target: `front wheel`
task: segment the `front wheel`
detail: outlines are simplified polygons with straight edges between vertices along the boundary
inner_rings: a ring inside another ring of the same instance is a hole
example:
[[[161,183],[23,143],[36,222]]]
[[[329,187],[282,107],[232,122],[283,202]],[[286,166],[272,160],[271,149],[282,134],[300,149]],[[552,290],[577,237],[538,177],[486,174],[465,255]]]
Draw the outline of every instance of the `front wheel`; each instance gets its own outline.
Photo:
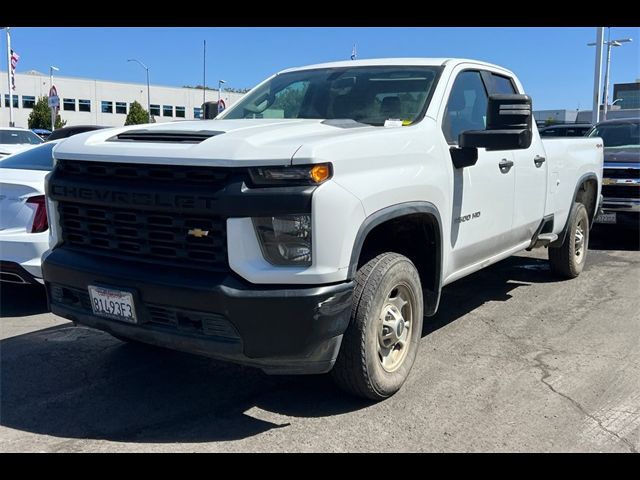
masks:
[[[331,373],[336,383],[350,393],[369,399],[379,401],[396,393],[404,383],[414,363],[422,330],[423,316],[423,298],[419,275],[413,263],[406,257],[396,253],[383,253],[366,263],[357,271],[350,325],[344,335],[339,355]]]
[[[589,235],[589,220],[587,210],[584,204],[580,203],[574,203],[569,216],[568,230],[565,236],[564,242],[558,247],[549,247],[548,251],[551,271],[557,275],[564,278],[569,279],[577,277],[583,269],[586,261]]]

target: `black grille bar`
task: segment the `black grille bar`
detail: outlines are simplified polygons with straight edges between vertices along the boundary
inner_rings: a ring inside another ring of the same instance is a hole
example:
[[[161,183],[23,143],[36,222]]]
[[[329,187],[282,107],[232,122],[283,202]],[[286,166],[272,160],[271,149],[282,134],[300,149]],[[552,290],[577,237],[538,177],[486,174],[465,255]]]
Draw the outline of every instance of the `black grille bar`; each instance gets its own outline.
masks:
[[[626,168],[604,168],[603,174],[603,178],[622,179],[640,179],[640,169]]]
[[[607,199],[613,198],[636,199],[640,199],[640,185],[604,185],[602,188],[602,195]]]
[[[200,185],[207,184],[212,186],[226,183],[231,173],[231,169],[227,168],[202,167],[196,166],[133,164],[128,164],[105,162],[93,162],[65,160],[59,160],[57,164],[56,169],[64,173],[67,178],[92,178],[168,182],[178,182],[189,185],[194,184]]]

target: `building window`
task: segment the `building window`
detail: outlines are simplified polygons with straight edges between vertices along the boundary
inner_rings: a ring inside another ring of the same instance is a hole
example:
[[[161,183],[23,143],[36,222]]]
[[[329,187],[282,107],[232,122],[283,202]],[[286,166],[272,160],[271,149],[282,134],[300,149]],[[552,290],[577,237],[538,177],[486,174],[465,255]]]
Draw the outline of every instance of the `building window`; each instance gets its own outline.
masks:
[[[176,106],[175,109],[175,116],[181,118],[185,118],[185,107],[181,106]]]
[[[31,96],[23,95],[22,98],[22,102],[23,108],[34,108],[35,104],[35,96]]]
[[[126,102],[116,102],[116,107],[115,107],[117,115],[118,114],[125,114],[127,113],[127,109]]]
[[[202,108],[198,107],[194,107],[193,112],[194,119],[200,119],[202,114]]]
[[[17,95],[12,95],[13,104],[13,108],[18,108],[19,106],[19,96]],[[9,107],[9,94],[5,94],[5,103],[4,101],[5,107]]]
[[[89,100],[83,99],[79,99],[78,102],[78,110],[82,112],[90,112],[91,110],[91,101]]]
[[[160,116],[160,105],[156,104],[151,104],[150,107],[150,114],[156,116]]]
[[[163,116],[166,117],[172,117],[173,115],[173,106],[169,105],[163,105]]]
[[[74,99],[67,98],[63,98],[63,110],[68,111],[76,111],[76,100]]]
[[[104,113],[113,113],[113,102],[111,101],[101,101],[101,112]]]

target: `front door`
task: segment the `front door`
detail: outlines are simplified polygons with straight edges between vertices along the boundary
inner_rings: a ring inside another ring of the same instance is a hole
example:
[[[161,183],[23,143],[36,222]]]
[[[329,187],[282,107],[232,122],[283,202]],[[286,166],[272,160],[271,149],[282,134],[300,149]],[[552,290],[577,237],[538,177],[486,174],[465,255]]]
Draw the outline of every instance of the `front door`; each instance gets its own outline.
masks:
[[[507,250],[515,244],[511,234],[515,183],[514,158],[512,151],[487,151],[483,148],[478,148],[478,162],[473,166],[460,169],[453,167],[453,188],[451,230],[446,241],[450,242],[451,253],[446,276],[480,263]],[[459,134],[466,130],[482,130],[486,128],[486,114],[488,99],[487,88],[479,71],[475,70],[462,70],[456,77],[451,89],[442,121],[442,131],[449,146],[457,145]]]

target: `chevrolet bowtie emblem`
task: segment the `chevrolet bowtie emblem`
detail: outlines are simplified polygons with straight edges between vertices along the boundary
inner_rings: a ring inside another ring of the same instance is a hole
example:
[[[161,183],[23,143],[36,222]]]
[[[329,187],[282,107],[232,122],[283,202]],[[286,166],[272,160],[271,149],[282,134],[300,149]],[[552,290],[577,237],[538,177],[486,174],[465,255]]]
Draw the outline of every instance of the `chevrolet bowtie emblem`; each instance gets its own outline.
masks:
[[[199,229],[201,228],[194,228],[196,229],[192,229],[188,230],[188,235],[193,236],[197,238],[200,238],[208,236],[209,232],[210,231]]]

